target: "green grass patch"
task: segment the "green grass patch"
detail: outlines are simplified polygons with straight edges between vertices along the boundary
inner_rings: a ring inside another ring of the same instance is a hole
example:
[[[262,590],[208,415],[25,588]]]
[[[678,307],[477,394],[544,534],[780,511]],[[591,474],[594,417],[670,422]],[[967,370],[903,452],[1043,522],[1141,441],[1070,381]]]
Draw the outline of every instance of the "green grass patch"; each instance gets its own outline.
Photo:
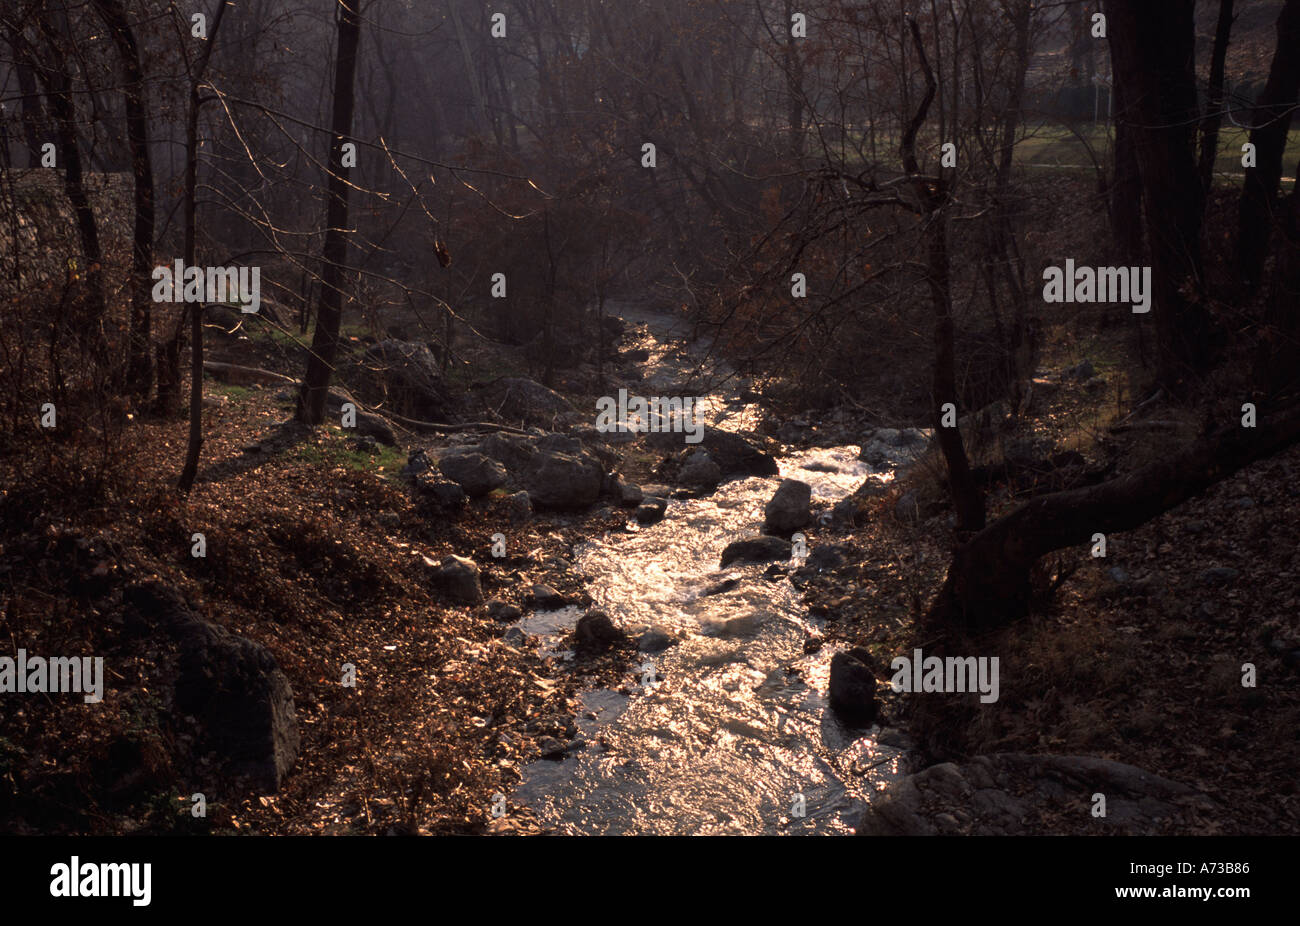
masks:
[[[229,401],[235,402],[244,400],[254,392],[250,387],[219,382],[205,375],[205,392],[209,395],[219,394],[226,396]]]
[[[295,446],[286,457],[289,461],[316,467],[330,469],[341,466],[361,472],[372,472],[387,478],[396,478],[407,461],[406,453],[399,447],[389,447],[379,444],[373,453],[355,447],[355,436],[338,428],[332,428],[322,433],[319,443],[306,443]]]

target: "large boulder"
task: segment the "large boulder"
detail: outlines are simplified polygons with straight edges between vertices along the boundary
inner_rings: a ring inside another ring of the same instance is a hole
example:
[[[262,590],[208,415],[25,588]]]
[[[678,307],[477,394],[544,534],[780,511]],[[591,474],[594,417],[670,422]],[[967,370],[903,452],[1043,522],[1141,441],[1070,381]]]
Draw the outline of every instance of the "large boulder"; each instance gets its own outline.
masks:
[[[441,375],[437,361],[429,347],[423,343],[388,339],[372,345],[367,351],[358,371],[371,388],[382,394],[382,405],[406,417],[430,421],[446,421],[455,416],[457,406]]]
[[[694,450],[705,451],[724,476],[733,475],[779,475],[779,467],[774,456],[765,452],[744,436],[712,427],[704,427],[701,440],[697,443],[685,445]],[[682,448],[686,435],[672,431],[647,434],[647,443],[651,446],[666,450]]]
[[[575,646],[579,651],[598,652],[627,642],[627,635],[614,624],[608,615],[600,611],[590,611],[578,620],[574,633]]]
[[[678,475],[678,481],[685,486],[701,489],[711,489],[716,488],[722,478],[721,468],[715,463],[707,452],[695,451],[688,456]]]
[[[480,582],[480,569],[473,560],[455,555],[447,556],[433,571],[432,576],[435,585],[452,599],[463,603],[476,604],[483,600]]]
[[[665,498],[654,496],[644,496],[637,508],[635,514],[636,520],[643,525],[652,525],[663,519],[666,513],[667,503]]]
[[[1061,814],[1076,815],[1079,799],[1099,792],[1106,796],[1106,817],[1083,817],[1097,831],[1141,835],[1199,826],[1205,811],[1214,812],[1210,799],[1187,785],[1161,777],[1134,766],[1095,757],[998,753],[978,756],[963,764],[942,763],[906,777],[889,788],[883,797],[872,802],[857,830],[860,835],[1047,835],[1059,831]]]
[[[869,726],[876,718],[879,708],[876,696],[876,679],[872,669],[850,652],[839,652],[832,657],[829,684],[829,702],[832,709],[844,722],[852,726],[863,727]]]
[[[481,453],[471,451],[447,453],[439,459],[439,468],[446,477],[461,487],[469,497],[476,498],[487,494],[506,483],[508,476],[506,468],[499,462]]]
[[[496,381],[488,388],[485,398],[498,413],[507,419],[532,424],[546,425],[559,415],[573,411],[572,405],[557,392],[531,379],[520,377],[507,377]]]
[[[723,569],[735,562],[762,562],[788,559],[791,554],[791,541],[776,537],[764,535],[733,542],[726,547],[721,556],[720,565]]]
[[[171,695],[173,717],[193,721],[193,758],[207,757],[221,773],[260,791],[276,791],[294,764],[300,744],[292,688],[270,651],[260,644],[210,623],[190,610],[177,591],[156,581],[126,589],[127,631],[165,640],[173,646],[176,657]]]
[[[565,510],[586,508],[598,500],[604,480],[603,467],[595,458],[585,453],[578,455],[540,450],[524,478],[524,484],[535,507]]]
[[[807,525],[811,519],[810,505],[811,501],[811,488],[806,482],[790,479],[784,479],[771,499],[765,506],[765,531],[786,534]]]
[[[531,467],[538,451],[533,438],[501,432],[491,432],[473,449],[503,464],[511,474],[517,478],[524,472]]]
[[[724,475],[752,475],[767,476],[779,474],[779,467],[774,457],[758,448],[754,443],[739,434],[706,426],[700,447],[708,452],[709,456],[719,467]]]

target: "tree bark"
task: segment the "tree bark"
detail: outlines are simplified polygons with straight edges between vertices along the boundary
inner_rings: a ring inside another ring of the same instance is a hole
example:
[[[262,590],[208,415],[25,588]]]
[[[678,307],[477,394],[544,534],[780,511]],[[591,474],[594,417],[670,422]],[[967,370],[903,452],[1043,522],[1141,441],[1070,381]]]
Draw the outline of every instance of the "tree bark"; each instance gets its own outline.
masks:
[[[1201,293],[1202,285],[1200,237],[1205,199],[1195,154],[1196,128],[1199,124],[1194,63],[1195,40],[1194,17],[1195,0],[1110,0],[1106,5],[1116,85],[1122,85],[1126,108],[1134,123],[1135,146],[1142,187],[1153,279],[1155,320],[1160,346],[1160,381],[1171,393],[1183,392],[1189,380],[1201,377],[1210,367],[1210,319]]]
[[[1112,80],[1112,91],[1114,106],[1114,161],[1109,196],[1109,212],[1112,232],[1120,258],[1128,266],[1140,266],[1143,262],[1143,224],[1142,220],[1143,192],[1136,150],[1135,128],[1129,111],[1127,93],[1117,78]]]
[[[910,18],[909,24],[926,80],[926,93],[904,133],[900,151],[905,171],[911,177],[923,210],[922,220],[928,261],[928,281],[934,312],[933,424],[947,467],[950,490],[960,530],[975,531],[984,527],[985,516],[983,495],[973,477],[958,426],[943,427],[944,404],[958,404],[955,370],[955,335],[952,306],[945,206],[949,200],[946,185],[942,178],[934,180],[921,176],[915,150],[916,136],[924,122],[937,91],[937,86],[916,21]]]
[[[347,235],[349,188],[342,164],[342,146],[350,134],[354,107],[354,80],[360,33],[359,0],[338,0],[338,46],[335,76],[329,161],[327,228],[322,253],[323,265],[316,325],[303,383],[297,402],[297,418],[308,424],[315,425],[323,422],[326,396],[338,349],[342,301],[342,268],[346,259],[349,241]]]
[[[1288,0],[1277,21],[1276,46],[1268,81],[1253,111],[1250,141],[1255,147],[1256,166],[1247,169],[1239,208],[1238,275],[1248,293],[1259,285],[1277,211],[1277,192],[1281,177],[1282,161],[1294,109],[1300,92],[1300,0]]]
[[[127,390],[138,396],[147,396],[152,384],[153,374],[151,360],[151,281],[155,217],[152,160],[149,146],[148,113],[144,97],[145,83],[136,39],[131,29],[121,0],[94,0],[95,8],[113,36],[123,71],[128,138],[132,156],[134,188],[134,212],[132,277],[133,287],[126,378]]]
[[[197,166],[198,160],[198,120],[202,102],[199,91],[224,15],[233,0],[218,0],[218,8],[190,85],[189,106],[187,116],[187,138],[185,184],[184,264],[187,269],[196,265]],[[191,332],[191,387],[189,407],[189,432],[185,462],[177,487],[183,492],[189,492],[196,477],[202,442],[203,354],[202,321],[202,307],[200,303],[187,303]],[[184,328],[181,322],[174,339],[179,348],[180,331]]]
[[[78,144],[76,113],[63,43],[66,36],[45,13],[36,16],[36,25],[45,42],[46,54],[33,47],[22,33],[20,24],[9,23],[11,45],[37,76],[44,90],[47,104],[55,122],[59,161],[61,165],[65,192],[73,208],[85,266],[80,269],[86,280],[86,308],[78,329],[82,348],[101,360],[107,360],[107,340],[104,328],[106,305],[102,271],[102,254],[97,224],[84,180],[83,166]]]
[[[1203,124],[1200,164],[1202,186],[1208,196],[1213,186],[1213,173],[1218,151],[1218,142],[1223,113],[1226,57],[1234,19],[1234,0],[1220,0],[1218,18],[1211,60],[1206,117]]]
[[[41,127],[44,121],[44,116],[32,67],[26,62],[22,56],[15,53],[15,69],[22,97],[22,123],[27,154],[25,164],[28,168],[39,166],[41,140]]]

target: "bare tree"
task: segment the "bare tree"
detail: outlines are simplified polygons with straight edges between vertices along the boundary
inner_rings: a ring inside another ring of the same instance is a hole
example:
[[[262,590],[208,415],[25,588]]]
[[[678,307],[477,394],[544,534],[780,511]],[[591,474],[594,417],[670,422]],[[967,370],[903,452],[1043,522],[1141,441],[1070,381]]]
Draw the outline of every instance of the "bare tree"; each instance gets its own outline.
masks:
[[[345,176],[343,164],[343,145],[350,135],[354,105],[354,83],[361,22],[358,0],[338,0],[337,21],[337,56],[335,73],[327,190],[327,229],[322,254],[323,267],[316,326],[302,386],[297,402],[297,417],[307,424],[319,424],[323,420],[326,396],[338,349],[342,301],[343,266],[346,261],[348,246],[347,226],[350,185]]]

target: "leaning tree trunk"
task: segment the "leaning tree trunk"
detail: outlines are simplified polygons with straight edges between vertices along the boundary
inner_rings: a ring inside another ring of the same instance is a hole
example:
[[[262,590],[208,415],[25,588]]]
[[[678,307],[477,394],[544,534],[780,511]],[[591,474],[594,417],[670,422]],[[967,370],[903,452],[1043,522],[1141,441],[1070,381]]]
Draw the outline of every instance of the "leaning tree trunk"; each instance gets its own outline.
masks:
[[[1277,21],[1276,47],[1267,84],[1253,111],[1250,141],[1255,146],[1256,166],[1247,169],[1239,209],[1238,266],[1239,278],[1249,293],[1259,284],[1275,220],[1277,192],[1281,176],[1282,162],[1294,109],[1300,92],[1300,0],[1288,0]]]
[[[341,285],[348,244],[347,232],[349,188],[342,163],[342,146],[350,134],[354,107],[354,80],[360,31],[359,0],[338,0],[338,47],[335,77],[329,161],[327,228],[322,251],[323,264],[321,288],[316,327],[302,387],[297,400],[297,417],[305,423],[314,425],[323,422],[326,397],[338,350],[342,300]]]
[[[925,624],[937,631],[953,628],[976,632],[1005,625],[1029,613],[1032,595],[1031,571],[1038,559],[1055,550],[1088,543],[1093,534],[1133,529],[1196,495],[1250,463],[1275,453],[1300,440],[1300,410],[1294,408],[1259,422],[1255,429],[1232,424],[1177,454],[1100,485],[1054,493],[1035,498],[985,528],[956,551],[945,582],[927,613]]]

